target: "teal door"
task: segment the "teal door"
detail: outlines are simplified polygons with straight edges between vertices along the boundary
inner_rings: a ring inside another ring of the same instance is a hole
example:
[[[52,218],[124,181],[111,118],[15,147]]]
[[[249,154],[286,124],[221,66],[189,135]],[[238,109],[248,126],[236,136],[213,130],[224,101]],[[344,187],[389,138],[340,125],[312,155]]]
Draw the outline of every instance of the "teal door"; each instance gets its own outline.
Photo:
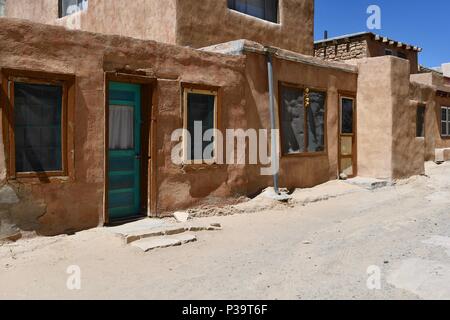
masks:
[[[108,165],[108,211],[110,220],[114,220],[130,218],[141,214],[140,183],[141,159],[141,138],[140,134],[141,128],[141,87],[138,85],[123,83],[109,82],[109,100],[108,109],[109,119],[109,142]]]

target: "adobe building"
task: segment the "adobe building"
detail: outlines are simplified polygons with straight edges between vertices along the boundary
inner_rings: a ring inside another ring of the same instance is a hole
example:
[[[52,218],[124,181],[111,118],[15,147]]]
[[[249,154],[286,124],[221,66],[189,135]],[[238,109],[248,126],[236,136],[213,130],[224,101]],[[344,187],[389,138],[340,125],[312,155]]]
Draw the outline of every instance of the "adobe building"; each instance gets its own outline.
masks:
[[[264,142],[270,152],[272,143],[276,144],[275,157],[280,165],[279,186],[290,189],[310,187],[341,177],[362,176],[393,180],[424,173],[425,160],[446,161],[450,155],[450,89],[441,73],[414,73],[412,61],[394,56],[368,57],[346,61],[328,61],[314,56],[313,29],[314,6],[312,0],[261,0],[256,8],[247,5],[247,1],[201,1],[166,1],[174,5],[145,7],[150,1],[121,9],[121,1],[81,0],[62,1],[36,0],[31,3],[7,0],[6,17],[0,19],[1,128],[0,133],[0,235],[8,235],[18,230],[34,230],[43,235],[55,235],[142,217],[167,217],[175,211],[206,205],[226,205],[273,185],[273,176],[260,174],[267,164],[229,164],[215,155],[204,162],[192,153],[186,135],[175,141],[172,134],[182,127],[193,133],[194,122],[200,120],[205,124],[200,130],[272,130],[272,118],[280,134],[276,140]],[[175,164],[172,155],[181,142],[183,161]],[[169,14],[155,14],[151,24],[146,19],[153,10],[174,10]],[[222,26],[230,19],[233,32]],[[214,152],[220,144],[215,134]],[[142,20],[137,19],[141,11],[147,11]],[[157,25],[164,29],[150,29],[150,25]],[[89,16],[96,12],[97,23]],[[278,37],[282,29],[288,34]],[[68,25],[70,18],[78,22]]]
[[[361,32],[353,34],[315,41],[314,48],[314,55],[325,60],[340,61],[383,56],[395,56],[409,61],[410,65],[411,73],[419,73],[418,55],[422,50],[422,48],[394,40],[369,32]]]

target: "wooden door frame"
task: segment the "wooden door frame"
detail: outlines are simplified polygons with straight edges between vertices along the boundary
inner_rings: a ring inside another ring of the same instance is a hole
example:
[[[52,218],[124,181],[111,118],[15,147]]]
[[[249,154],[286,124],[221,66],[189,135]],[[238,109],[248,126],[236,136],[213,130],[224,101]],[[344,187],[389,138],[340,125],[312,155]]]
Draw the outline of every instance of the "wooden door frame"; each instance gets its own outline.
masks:
[[[157,78],[149,77],[138,75],[126,74],[114,72],[105,72],[104,79],[104,145],[104,186],[103,209],[103,225],[111,224],[108,211],[108,204],[109,166],[108,162],[109,152],[109,82],[118,82],[141,85],[141,118],[143,122],[141,130],[141,199],[142,208],[146,207],[147,212],[142,216],[153,217],[157,217],[156,163],[156,137],[157,91]]]
[[[342,99],[345,98],[353,100],[353,130],[352,157],[353,171],[353,175],[348,177],[351,178],[358,176],[358,167],[357,162],[358,158],[357,149],[357,94],[354,92],[339,91],[338,98],[338,177],[339,179],[342,172],[341,163],[341,158],[346,158],[341,156],[341,137],[346,135],[342,133]]]

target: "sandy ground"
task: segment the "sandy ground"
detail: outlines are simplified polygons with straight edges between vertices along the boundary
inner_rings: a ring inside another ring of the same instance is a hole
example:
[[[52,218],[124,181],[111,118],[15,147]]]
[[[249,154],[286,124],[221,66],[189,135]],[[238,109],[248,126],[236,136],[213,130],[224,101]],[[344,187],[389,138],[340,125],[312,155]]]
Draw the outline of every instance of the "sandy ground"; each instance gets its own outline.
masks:
[[[198,241],[184,246],[162,249],[146,253],[125,244],[116,236],[102,228],[82,232],[73,236],[27,239],[0,246],[0,298],[83,299],[111,298],[122,299],[388,299],[450,299],[450,164],[441,165],[427,164],[427,176],[415,177],[392,186],[371,191],[341,182],[334,182],[293,195],[299,200],[288,206],[268,206],[268,210],[257,206],[257,212],[197,219],[218,222],[223,225],[223,231],[198,233]],[[72,265],[80,266],[81,273],[81,290],[67,289],[67,268]],[[367,282],[375,284],[379,270],[380,289],[368,289]],[[319,200],[311,195],[328,194]]]

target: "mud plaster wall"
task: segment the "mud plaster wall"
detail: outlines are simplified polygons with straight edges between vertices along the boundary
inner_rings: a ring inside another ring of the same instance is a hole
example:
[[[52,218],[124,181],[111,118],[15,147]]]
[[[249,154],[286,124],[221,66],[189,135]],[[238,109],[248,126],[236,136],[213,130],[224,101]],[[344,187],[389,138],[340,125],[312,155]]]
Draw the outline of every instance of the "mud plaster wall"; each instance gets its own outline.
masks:
[[[403,178],[424,173],[424,160],[425,148],[423,139],[416,139],[415,134],[416,104],[410,100],[409,63],[405,60],[393,57],[366,58],[358,63],[359,72],[357,101],[358,105],[357,121],[358,129],[358,171],[360,176],[388,179]]]
[[[225,94],[224,104],[231,109],[241,107],[241,91],[243,84],[243,58],[222,56],[179,47],[115,36],[93,34],[9,19],[0,19],[0,67],[34,70],[72,74],[76,75],[76,97],[74,114],[75,166],[70,178],[52,179],[47,183],[33,180],[9,181],[21,201],[8,209],[13,223],[25,230],[37,230],[42,234],[48,235],[94,227],[102,223],[103,209],[104,155],[104,70],[124,69],[127,65],[131,70],[145,69],[150,76],[173,79],[177,81],[161,81],[157,91],[159,99],[157,122],[162,124],[157,135],[158,163],[157,179],[159,194],[158,203],[161,208],[179,205],[171,200],[177,189],[171,189],[170,182],[180,182],[178,199],[187,194],[193,196],[181,204],[189,205],[198,197],[207,196],[207,191],[220,196],[225,196],[233,193],[234,185],[228,178],[228,167],[198,174],[183,175],[183,169],[172,166],[168,153],[171,130],[180,127],[180,81],[200,83],[222,86]],[[182,174],[171,180],[172,175]]]
[[[255,41],[265,45],[273,46],[313,56],[314,8],[314,0],[280,0],[279,9],[280,23],[276,24],[228,9],[226,0],[177,0],[177,44],[195,47],[203,47],[239,39],[246,39]]]
[[[310,187],[337,178],[338,174],[337,160],[338,152],[338,91],[356,92],[357,82],[357,74],[344,71],[318,67],[289,61],[281,59],[274,59],[274,72],[277,126],[279,129],[279,104],[278,85],[280,81],[299,85],[326,92],[327,98],[326,148],[327,152],[310,156],[301,155],[289,157],[282,157],[280,161],[280,186],[288,188]],[[251,116],[248,120],[248,126],[256,128],[270,128],[269,102],[266,59],[263,55],[248,53],[246,72],[247,76],[246,109]],[[255,189],[266,184],[272,185],[272,177],[261,176],[258,167],[252,167],[249,176],[250,186]]]
[[[410,50],[406,50],[405,48],[400,48],[396,46],[368,39],[367,41],[368,51],[368,57],[377,57],[386,55],[385,50],[388,49],[393,51],[395,56],[399,51],[406,55],[407,60],[410,62],[410,71],[413,75],[419,72],[418,57],[418,53],[414,51]]]
[[[89,0],[89,6],[87,11],[81,12],[62,18],[58,20],[58,0],[7,0],[6,17],[27,19],[37,22],[59,25],[72,29],[127,36],[198,48],[238,39],[246,39],[310,55],[314,53],[313,44],[314,0],[280,0],[279,13],[281,23],[273,23],[228,9],[227,0],[135,0],[131,1],[113,0]]]
[[[450,98],[441,97],[436,95],[436,90],[438,89],[447,88],[447,91],[450,92],[450,86],[445,87],[445,78],[434,73],[424,73],[411,75],[411,82],[410,99],[426,105],[427,106],[425,122],[425,156],[426,160],[435,160],[435,149],[444,148],[450,148],[450,139],[446,137],[441,137],[441,106],[450,106]]]
[[[89,0],[88,9],[62,18],[58,18],[58,0],[7,0],[6,11],[6,17],[26,19],[31,21],[56,25],[64,26],[70,29],[134,37],[134,38],[152,40],[175,44],[176,7],[176,0],[135,0],[131,1],[113,0]]]

